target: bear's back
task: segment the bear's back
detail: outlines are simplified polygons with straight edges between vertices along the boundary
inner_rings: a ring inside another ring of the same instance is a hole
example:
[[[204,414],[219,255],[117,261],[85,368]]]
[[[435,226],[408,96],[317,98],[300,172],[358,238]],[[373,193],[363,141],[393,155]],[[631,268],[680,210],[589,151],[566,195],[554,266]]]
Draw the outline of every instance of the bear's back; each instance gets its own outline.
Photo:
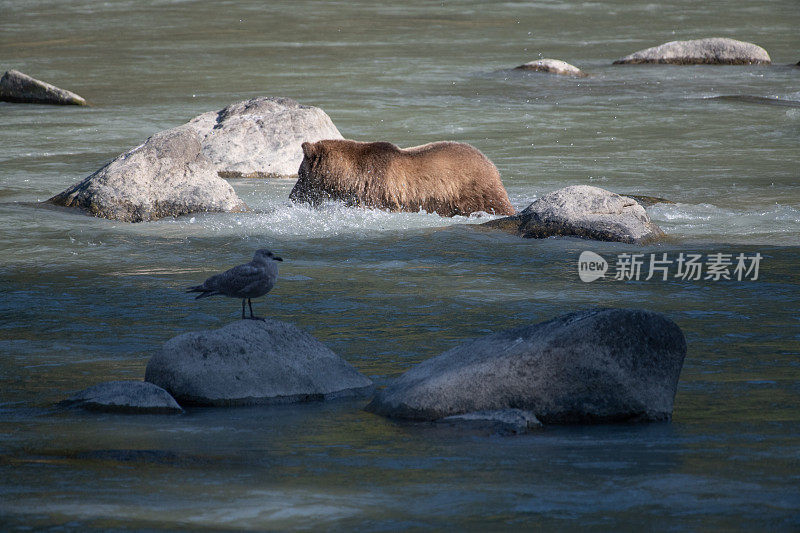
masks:
[[[344,200],[347,204],[396,210],[436,212],[443,216],[464,215],[479,211],[501,214],[514,214],[497,169],[489,159],[476,148],[467,144],[449,141],[440,141],[404,149],[390,142],[363,142],[348,140],[323,140],[313,144],[303,143],[307,158],[315,163],[301,166],[300,178],[290,196],[294,200],[313,201],[317,198],[330,198]]]

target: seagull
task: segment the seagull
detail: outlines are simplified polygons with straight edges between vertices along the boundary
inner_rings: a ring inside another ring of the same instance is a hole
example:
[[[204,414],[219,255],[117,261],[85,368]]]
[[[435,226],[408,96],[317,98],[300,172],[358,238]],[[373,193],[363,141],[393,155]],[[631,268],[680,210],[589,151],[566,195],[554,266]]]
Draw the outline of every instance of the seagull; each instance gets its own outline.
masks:
[[[250,319],[265,320],[254,316],[252,306],[251,299],[266,295],[274,286],[277,278],[279,261],[283,261],[281,257],[275,256],[272,251],[265,249],[259,249],[255,253],[252,261],[232,268],[222,273],[211,276],[203,284],[186,288],[186,293],[195,292],[200,293],[196,299],[217,295],[222,295],[237,298],[242,298],[242,319],[245,319],[245,301],[247,301],[250,311]]]

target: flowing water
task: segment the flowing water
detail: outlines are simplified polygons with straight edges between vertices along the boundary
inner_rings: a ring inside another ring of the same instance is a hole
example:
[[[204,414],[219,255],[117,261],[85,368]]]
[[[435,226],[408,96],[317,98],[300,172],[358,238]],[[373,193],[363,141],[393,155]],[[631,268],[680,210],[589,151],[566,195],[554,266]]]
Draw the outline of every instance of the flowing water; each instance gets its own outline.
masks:
[[[685,530],[689,529],[800,529],[800,67],[800,7],[795,0],[634,2],[407,2],[383,5],[370,2],[117,1],[0,0],[0,70],[14,68],[82,95],[94,105],[87,108],[0,104],[0,528],[109,529],[496,529],[545,528]],[[54,405],[75,391],[108,379],[141,379],[148,359],[166,340],[182,332],[219,327],[238,318],[239,303],[230,299],[191,300],[182,289],[250,257],[257,247],[273,248],[285,258],[276,290],[255,304],[256,311],[300,325],[381,385],[415,364],[469,338],[595,306],[641,307],[665,313],[683,328],[689,345],[671,423],[548,428],[530,435],[502,437],[394,422],[362,411],[364,400],[265,407],[192,409],[180,416],[103,415],[61,410]],[[515,208],[567,184],[592,184],[617,192],[661,196],[677,202],[648,208],[670,240],[648,247],[565,239],[528,240],[475,228],[485,217],[443,219],[433,214],[357,210],[332,205],[316,211],[288,203],[291,180],[234,180],[230,183],[254,211],[242,214],[205,214],[130,225],[36,206],[158,130],[176,126],[205,111],[256,96],[288,96],[326,110],[345,137],[411,146],[445,138],[474,144],[498,166]],[[576,259],[586,249],[613,261],[620,253],[762,255],[758,279],[706,280],[659,279],[579,281]],[[610,66],[613,59],[669,40],[723,35],[758,43],[770,51],[774,65],[734,67]],[[592,74],[589,78],[570,79],[508,70],[540,56],[564,59]]]

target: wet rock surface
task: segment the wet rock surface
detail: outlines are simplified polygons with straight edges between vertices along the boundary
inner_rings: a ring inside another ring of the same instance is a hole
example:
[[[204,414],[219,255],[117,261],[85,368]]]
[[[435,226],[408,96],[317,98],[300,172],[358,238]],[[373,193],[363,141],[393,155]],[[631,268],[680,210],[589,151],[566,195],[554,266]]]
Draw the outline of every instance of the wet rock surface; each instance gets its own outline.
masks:
[[[275,97],[261,97],[229,105],[222,110],[205,113],[191,120],[188,124],[200,134],[203,154],[209,158],[218,174],[225,178],[263,178],[296,176],[303,158],[302,143],[328,139],[342,139],[341,135],[327,114],[319,108],[301,104],[291,98]]]
[[[686,65],[706,64],[731,65],[771,64],[770,56],[763,48],[754,44],[727,38],[707,38],[703,39],[680,41],[673,41],[654,47],[644,49],[614,61],[614,64],[663,64]]]
[[[528,411],[544,424],[588,423],[669,420],[686,349],[685,339],[679,327],[669,319],[655,312],[632,309],[596,309],[565,315],[543,323],[511,329],[466,342],[438,356],[418,364],[377,393],[367,410],[389,417],[419,420],[436,420],[469,413],[513,409]]]
[[[129,222],[142,222],[200,212],[233,212],[246,210],[246,206],[238,197],[230,184],[218,176],[210,160],[201,153],[201,139],[193,129],[183,126],[155,134],[139,146],[127,151],[87,178],[48,200],[48,202],[59,206],[80,208],[92,216]]]
[[[521,70],[534,71],[564,76],[581,77],[586,77],[586,74],[577,67],[561,60],[545,58],[528,62],[515,68],[515,70]]]
[[[523,434],[535,429],[541,428],[542,424],[532,412],[519,409],[505,409],[490,411],[480,411],[450,416],[442,418],[437,422],[455,427],[486,432],[494,434],[507,435]]]
[[[32,77],[16,70],[8,70],[0,79],[0,101],[19,103],[66,105],[76,105],[83,106],[88,104],[84,98],[70,91],[62,89]]]
[[[484,227],[499,229],[527,238],[543,238],[559,236],[569,236],[604,241],[614,241],[635,244],[642,244],[654,241],[663,236],[663,231],[651,221],[644,208],[636,200],[597,187],[581,185],[567,187],[547,194],[538,199],[518,214],[484,223]]]
[[[153,384],[141,381],[111,381],[95,385],[77,393],[60,403],[62,407],[82,408],[94,411],[151,414],[172,414],[184,412],[182,408],[166,390]]]
[[[372,390],[372,382],[311,335],[291,324],[270,319],[260,320],[240,320],[216,330],[186,333],[169,340],[158,354],[152,357],[147,366],[145,380],[163,387],[182,403],[204,405],[239,405],[300,402],[366,394]]]

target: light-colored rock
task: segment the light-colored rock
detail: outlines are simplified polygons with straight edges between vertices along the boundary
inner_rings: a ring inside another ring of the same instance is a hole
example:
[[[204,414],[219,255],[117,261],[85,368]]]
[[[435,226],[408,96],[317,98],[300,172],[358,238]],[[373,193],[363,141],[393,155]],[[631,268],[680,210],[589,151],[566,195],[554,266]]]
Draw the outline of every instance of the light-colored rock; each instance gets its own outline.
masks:
[[[155,134],[140,145],[120,155],[105,166],[79,183],[47,201],[57,205],[80,208],[94,216],[130,222],[140,222],[197,212],[233,212],[246,210],[246,206],[238,197],[230,184],[218,176],[212,163],[201,151],[201,139],[192,127],[183,126]]]
[[[586,77],[586,74],[577,67],[561,60],[545,58],[528,62],[515,68],[515,70],[529,70],[565,76],[582,77]]]
[[[328,139],[342,139],[341,134],[324,111],[316,107],[302,105],[290,98],[272,97],[260,97],[230,105],[219,111],[205,113],[188,122],[202,138],[202,151],[212,162],[219,175],[226,178],[247,177],[296,177],[303,157],[302,143]]]
[[[476,411],[492,411],[513,408],[529,411],[546,424],[669,420],[671,416],[679,376],[686,352],[685,339],[679,327],[663,315],[649,311],[625,309],[597,309],[565,315],[544,323],[520,327],[479,338],[462,344],[409,370],[377,394],[366,409],[386,416],[422,420],[433,420]]]
[[[169,340],[147,365],[145,380],[162,387],[183,403],[207,405],[237,405],[271,403],[282,403],[328,399],[343,396],[361,395],[371,390],[372,382],[311,335],[288,323],[268,319],[264,320],[240,320],[217,330],[186,333]]]
[[[604,241],[614,241],[641,244],[653,241],[663,236],[663,231],[651,221],[645,210],[636,200],[594,186],[578,185],[564,188],[547,194],[536,200],[520,213],[512,216],[487,222],[483,226],[504,230],[526,238],[544,238],[556,236],[571,236]]]
[[[342,137],[326,114],[318,108],[301,105],[292,99],[263,97],[233,104],[221,110],[200,115],[185,125],[157,133],[135,148],[121,155],[83,181],[50,199],[51,203],[68,207],[80,207],[95,216],[132,222],[145,221],[197,212],[234,212],[246,210],[246,206],[222,177],[271,177],[296,175],[303,157],[302,142]]]
[[[705,64],[745,65],[752,64],[771,64],[771,59],[766,50],[754,44],[727,38],[718,37],[683,41],[672,41],[652,48],[644,49],[614,61],[614,64],[639,64],[654,63],[684,65]]]
[[[0,79],[0,101],[23,103],[69,105],[87,105],[86,100],[77,94],[36,79],[16,70],[8,70]]]
[[[460,427],[483,430],[505,435],[526,433],[532,429],[542,428],[542,424],[532,412],[519,409],[505,409],[490,411],[480,411],[450,416],[442,418],[438,422]]]
[[[182,408],[166,390],[153,384],[140,381],[111,381],[95,385],[77,393],[60,404],[66,407],[79,407],[90,410],[110,412],[141,413],[163,413],[167,414],[184,412]]]

